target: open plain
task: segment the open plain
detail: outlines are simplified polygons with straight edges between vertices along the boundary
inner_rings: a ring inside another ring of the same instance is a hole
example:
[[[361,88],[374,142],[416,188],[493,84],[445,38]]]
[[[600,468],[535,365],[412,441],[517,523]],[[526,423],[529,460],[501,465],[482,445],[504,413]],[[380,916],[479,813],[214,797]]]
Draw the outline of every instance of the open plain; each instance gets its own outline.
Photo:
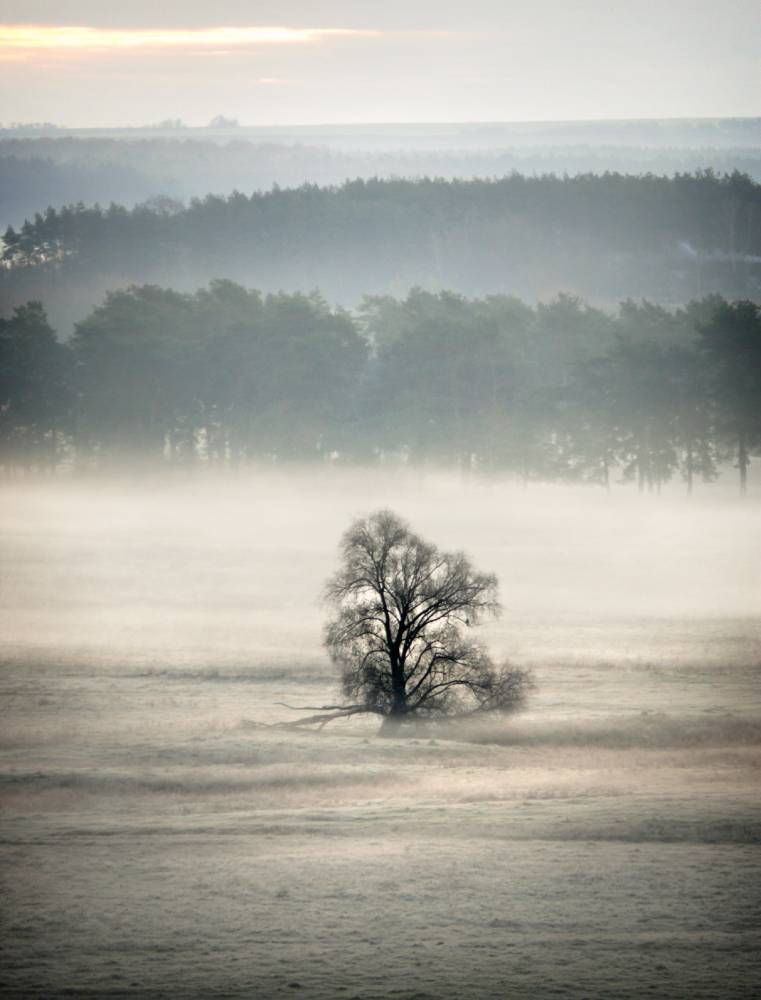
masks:
[[[162,479],[20,481],[3,485],[0,593],[2,636],[2,988],[4,996],[401,998],[614,997],[750,998],[760,982],[761,885],[761,538],[756,497],[736,498],[730,484],[706,487],[689,501],[676,487],[660,496],[580,488],[527,486],[389,469],[362,472],[330,468],[215,478],[188,473]],[[477,567],[498,573],[504,613],[482,633],[494,655],[534,669],[537,686],[526,712],[498,723],[431,729],[403,739],[378,739],[376,720],[345,722],[317,731],[280,728],[303,713],[281,705],[318,705],[335,698],[334,673],[321,649],[321,587],[336,564],[338,539],[352,517],[387,505],[444,548],[463,548]]]

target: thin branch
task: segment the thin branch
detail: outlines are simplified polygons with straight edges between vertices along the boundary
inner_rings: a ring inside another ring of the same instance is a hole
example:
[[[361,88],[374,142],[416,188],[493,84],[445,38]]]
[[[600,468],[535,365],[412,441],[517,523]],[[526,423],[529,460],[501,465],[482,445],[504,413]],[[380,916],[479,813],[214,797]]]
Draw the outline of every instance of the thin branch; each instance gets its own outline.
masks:
[[[317,711],[341,711],[358,708],[360,706],[352,705],[323,705],[319,706],[309,705],[296,706],[277,701],[273,704],[288,708],[289,710],[302,711],[308,710]]]
[[[321,728],[331,721],[342,718],[346,718],[360,714],[383,714],[380,710],[367,705],[333,706],[293,706],[278,702],[274,703],[294,710],[315,708],[320,709],[319,713],[289,722],[276,723],[274,728],[289,729],[295,729],[310,725],[316,725]]]

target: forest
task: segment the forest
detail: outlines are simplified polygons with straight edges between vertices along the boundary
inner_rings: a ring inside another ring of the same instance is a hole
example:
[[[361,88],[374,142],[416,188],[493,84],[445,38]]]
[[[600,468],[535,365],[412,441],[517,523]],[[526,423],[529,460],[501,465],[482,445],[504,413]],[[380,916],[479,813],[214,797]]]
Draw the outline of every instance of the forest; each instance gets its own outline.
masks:
[[[5,233],[0,293],[10,307],[42,298],[54,325],[64,334],[112,288],[152,282],[186,292],[221,277],[269,291],[319,288],[330,300],[354,307],[366,293],[404,294],[413,286],[480,296],[509,292],[534,303],[566,291],[610,308],[627,297],[646,298],[673,306],[714,293],[736,300],[758,297],[761,288],[761,185],[735,170],[727,176],[703,171],[671,177],[650,175],[507,176],[500,179],[452,180],[357,179],[334,187],[304,186],[252,194],[208,195],[185,205],[160,197],[130,209],[122,205],[50,207]]]
[[[131,208],[158,195],[184,201],[199,196],[270,190],[275,185],[297,187],[303,184],[338,185],[351,179],[436,177],[448,180],[501,177],[516,172],[526,175],[604,173],[674,175],[710,169],[719,174],[737,170],[761,182],[761,162],[756,128],[733,137],[739,145],[721,146],[721,133],[676,134],[648,135],[640,145],[625,144],[626,135],[605,135],[603,146],[591,134],[570,132],[513,136],[509,146],[500,135],[476,133],[477,146],[464,147],[467,135],[455,135],[456,146],[441,145],[446,137],[436,132],[424,147],[421,135],[415,135],[415,145],[406,149],[403,134],[370,138],[372,145],[356,146],[362,137],[343,136],[338,146],[334,137],[320,133],[239,137],[240,128],[215,141],[198,129],[156,134],[75,137],[67,133],[26,135],[20,130],[0,132],[0,228],[19,225],[47,205],[117,203]]]
[[[368,464],[391,461],[502,473],[524,480],[584,481],[605,485],[635,480],[641,490],[654,490],[679,477],[691,491],[695,482],[715,480],[722,463],[734,463],[744,491],[751,457],[761,450],[761,308],[750,301],[708,296],[674,310],[628,299],[612,314],[566,294],[532,307],[513,295],[470,299],[454,293],[412,290],[403,300],[385,295],[366,296],[355,313],[332,307],[317,293],[264,294],[221,279],[190,294],[146,284],[112,292],[79,324],[70,340],[59,341],[40,302],[28,302],[0,323],[0,462],[9,475],[26,469],[117,468],[127,459],[162,465],[240,466],[252,462],[301,461]]]

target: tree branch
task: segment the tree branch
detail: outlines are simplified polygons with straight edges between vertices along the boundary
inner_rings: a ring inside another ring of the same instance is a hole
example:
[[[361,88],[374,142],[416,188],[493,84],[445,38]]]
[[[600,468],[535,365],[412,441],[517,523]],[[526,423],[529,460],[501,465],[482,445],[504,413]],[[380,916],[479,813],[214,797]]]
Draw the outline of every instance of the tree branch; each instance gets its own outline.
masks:
[[[329,706],[294,706],[281,702],[274,703],[293,710],[308,710],[315,709],[320,713],[289,722],[276,723],[276,728],[293,729],[314,724],[321,728],[329,722],[341,718],[346,718],[359,714],[383,714],[380,710],[367,705]]]

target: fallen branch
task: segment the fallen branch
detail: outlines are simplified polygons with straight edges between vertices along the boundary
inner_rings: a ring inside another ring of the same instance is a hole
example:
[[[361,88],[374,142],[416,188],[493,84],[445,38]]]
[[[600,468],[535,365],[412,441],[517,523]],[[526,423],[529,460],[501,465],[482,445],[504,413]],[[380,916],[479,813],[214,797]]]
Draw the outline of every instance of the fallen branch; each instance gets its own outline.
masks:
[[[294,706],[279,701],[274,704],[296,711],[315,710],[319,713],[289,722],[278,723],[277,728],[294,729],[309,725],[317,725],[320,729],[329,722],[341,718],[347,718],[354,715],[371,713],[380,714],[378,710],[364,705],[354,705]]]

